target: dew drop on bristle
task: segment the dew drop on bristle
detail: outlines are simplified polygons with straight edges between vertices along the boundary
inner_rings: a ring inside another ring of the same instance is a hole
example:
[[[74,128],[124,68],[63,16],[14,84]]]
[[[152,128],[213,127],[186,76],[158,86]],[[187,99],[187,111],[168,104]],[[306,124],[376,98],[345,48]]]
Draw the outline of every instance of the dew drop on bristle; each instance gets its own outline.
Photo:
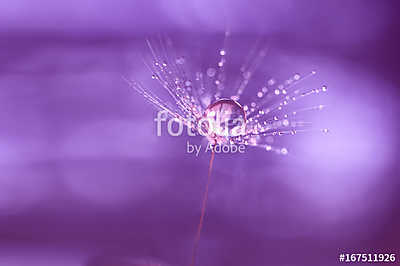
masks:
[[[229,99],[221,99],[209,105],[206,109],[204,113],[203,117],[207,119],[207,137],[211,143],[216,144],[225,144],[229,142],[230,138],[245,134],[246,120],[246,115],[244,110],[242,106],[237,102],[233,100]]]

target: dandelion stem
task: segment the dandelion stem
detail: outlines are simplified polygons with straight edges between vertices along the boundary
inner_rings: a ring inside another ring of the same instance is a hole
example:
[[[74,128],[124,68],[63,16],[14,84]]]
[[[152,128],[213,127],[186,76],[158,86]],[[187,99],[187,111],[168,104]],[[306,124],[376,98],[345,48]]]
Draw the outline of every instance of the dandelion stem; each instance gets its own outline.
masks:
[[[210,182],[211,180],[211,175],[215,153],[213,149],[212,151],[211,157],[209,163],[208,176],[204,194],[203,195],[202,205],[201,212],[200,220],[198,226],[193,248],[191,266],[195,266],[195,262],[199,243],[200,238],[201,234],[206,210],[208,195]]]

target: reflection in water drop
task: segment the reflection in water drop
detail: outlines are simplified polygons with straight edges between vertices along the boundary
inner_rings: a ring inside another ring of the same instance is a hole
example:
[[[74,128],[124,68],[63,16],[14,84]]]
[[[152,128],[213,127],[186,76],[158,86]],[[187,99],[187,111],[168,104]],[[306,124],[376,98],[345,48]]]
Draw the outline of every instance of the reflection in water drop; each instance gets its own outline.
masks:
[[[227,143],[232,136],[237,136],[245,134],[246,115],[241,105],[237,102],[233,100],[229,99],[221,99],[208,106],[204,113],[204,117],[207,118],[208,126],[207,131],[207,137],[211,143],[222,144]]]

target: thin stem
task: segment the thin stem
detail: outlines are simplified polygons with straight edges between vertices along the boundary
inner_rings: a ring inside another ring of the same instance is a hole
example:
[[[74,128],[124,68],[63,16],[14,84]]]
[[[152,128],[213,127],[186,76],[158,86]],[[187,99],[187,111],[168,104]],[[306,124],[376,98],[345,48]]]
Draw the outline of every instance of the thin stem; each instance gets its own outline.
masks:
[[[209,163],[208,176],[205,191],[203,195],[202,205],[201,212],[200,220],[198,226],[196,235],[193,248],[192,259],[191,266],[194,266],[195,264],[196,257],[200,238],[201,234],[206,210],[208,195],[210,182],[211,180],[211,175],[215,153],[213,149],[212,151],[211,157]]]

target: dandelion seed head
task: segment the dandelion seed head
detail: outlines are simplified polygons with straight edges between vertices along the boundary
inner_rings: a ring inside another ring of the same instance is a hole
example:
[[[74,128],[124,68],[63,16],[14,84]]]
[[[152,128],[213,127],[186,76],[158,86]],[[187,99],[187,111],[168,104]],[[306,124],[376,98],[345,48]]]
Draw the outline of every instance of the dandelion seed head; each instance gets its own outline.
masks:
[[[168,115],[180,121],[198,135],[204,135],[212,144],[241,144],[264,148],[268,151],[272,150],[285,156],[288,152],[287,148],[278,147],[275,138],[286,135],[294,135],[309,130],[310,123],[301,119],[303,113],[325,109],[325,105],[319,104],[309,107],[291,107],[299,104],[303,98],[327,91],[327,85],[311,88],[302,85],[304,80],[316,74],[314,69],[307,74],[295,73],[285,80],[280,81],[271,77],[262,84],[254,84],[257,68],[263,64],[267,49],[263,47],[258,47],[253,50],[249,51],[249,58],[238,70],[235,76],[231,77],[227,75],[225,66],[228,62],[226,47],[217,50],[220,57],[218,61],[202,70],[193,71],[186,58],[169,51],[173,51],[172,41],[156,44],[148,43],[153,58],[147,65],[151,72],[151,78],[162,86],[170,96],[170,100],[160,99],[154,88],[148,89],[138,82],[130,82],[130,85],[150,102],[160,109],[167,111]],[[243,123],[234,123],[237,118],[243,119]],[[328,129],[321,129],[321,133],[328,133]],[[207,119],[203,124],[197,124],[203,119]],[[236,84],[229,82],[236,79]],[[249,97],[252,93],[253,97]]]

